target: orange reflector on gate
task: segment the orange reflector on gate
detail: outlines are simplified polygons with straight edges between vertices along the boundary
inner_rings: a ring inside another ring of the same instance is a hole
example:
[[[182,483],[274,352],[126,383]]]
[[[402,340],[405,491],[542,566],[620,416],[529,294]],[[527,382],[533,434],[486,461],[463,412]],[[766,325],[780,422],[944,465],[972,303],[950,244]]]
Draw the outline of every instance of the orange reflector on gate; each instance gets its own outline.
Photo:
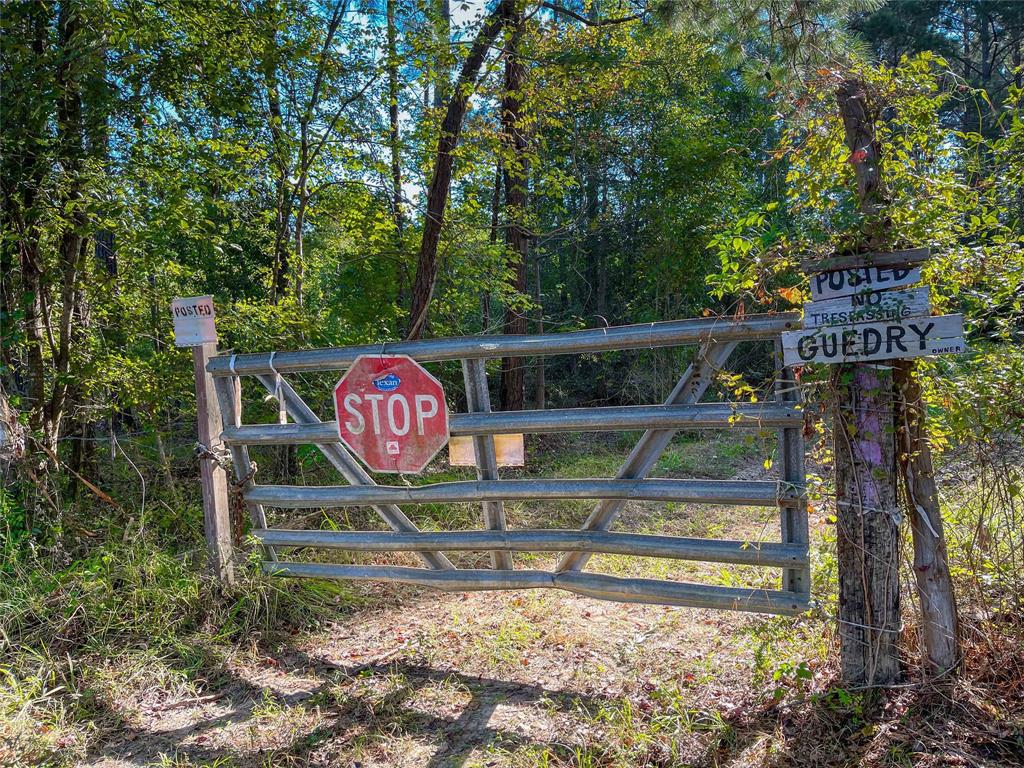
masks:
[[[522,433],[515,434],[497,434],[493,435],[497,457],[498,466],[515,467],[525,466],[525,459],[524,438]],[[451,466],[477,466],[472,436],[452,436],[449,441],[449,462]]]

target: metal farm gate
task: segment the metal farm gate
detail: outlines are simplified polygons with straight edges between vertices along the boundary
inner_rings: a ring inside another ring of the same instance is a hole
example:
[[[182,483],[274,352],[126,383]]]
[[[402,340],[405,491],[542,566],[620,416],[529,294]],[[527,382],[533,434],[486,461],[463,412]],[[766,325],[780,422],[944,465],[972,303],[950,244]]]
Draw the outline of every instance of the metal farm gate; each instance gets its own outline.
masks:
[[[215,356],[209,363],[225,425],[222,434],[256,534],[266,548],[266,572],[290,576],[400,582],[456,591],[500,589],[557,588],[599,599],[785,614],[797,614],[808,608],[810,586],[803,441],[799,391],[790,370],[782,367],[780,332],[800,327],[799,314],[789,313],[729,319],[702,318],[543,335],[448,338],[329,349]],[[346,370],[359,355],[407,355],[419,362],[462,361],[469,412],[450,414],[450,435],[473,437],[479,480],[408,487],[378,485],[341,443],[336,422],[322,420],[287,383],[288,374]],[[663,405],[491,412],[484,361],[489,358],[593,353],[699,344],[698,354]],[[493,434],[611,431],[646,430],[613,479],[499,479]],[[678,429],[777,429],[781,481],[718,481],[687,479],[646,478]],[[776,544],[612,532],[611,528],[628,499],[778,507],[781,538]],[[736,588],[642,578],[621,578],[583,570],[594,552],[782,568],[782,590]],[[740,341],[774,343],[776,374],[773,401],[756,403],[698,402]],[[348,484],[322,487],[255,484],[247,446],[315,444]],[[280,530],[267,527],[264,508],[320,508],[348,505],[372,506],[393,531]],[[508,529],[503,501],[531,499],[596,499],[597,505],[579,530]],[[484,530],[421,532],[398,504],[482,502]],[[411,551],[419,555],[424,567],[285,562],[280,549],[296,547],[382,552]],[[254,376],[281,401],[292,423],[241,424],[241,376]],[[517,551],[564,552],[554,572],[514,569],[511,554]],[[445,551],[491,551],[492,569],[455,568]]]

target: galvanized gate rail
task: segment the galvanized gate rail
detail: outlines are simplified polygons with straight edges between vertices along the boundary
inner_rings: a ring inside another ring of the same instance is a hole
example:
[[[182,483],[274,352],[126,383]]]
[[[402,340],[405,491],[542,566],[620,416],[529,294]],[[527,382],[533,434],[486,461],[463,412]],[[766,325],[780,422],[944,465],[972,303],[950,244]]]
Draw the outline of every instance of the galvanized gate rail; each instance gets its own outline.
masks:
[[[731,319],[704,318],[542,335],[465,337],[304,351],[218,356],[209,362],[224,417],[223,441],[229,448],[255,533],[267,550],[266,572],[283,575],[401,582],[457,591],[553,587],[600,599],[789,614],[807,610],[810,588],[800,394],[790,371],[781,367],[780,332],[799,327],[799,315],[788,313]],[[345,369],[363,354],[406,354],[422,362],[461,360],[469,412],[450,415],[451,434],[473,436],[477,458],[477,480],[410,487],[378,485],[341,443],[336,422],[320,420],[284,378],[284,374]],[[509,356],[545,356],[700,344],[698,354],[663,405],[491,412],[484,360]],[[494,434],[626,430],[646,430],[614,479],[499,479],[493,439]],[[678,429],[778,429],[781,481],[719,481],[646,478]],[[609,532],[613,523],[629,499],[779,507],[781,540],[776,543],[717,540]],[[651,579],[616,577],[582,571],[593,553],[609,553],[782,568],[782,590],[733,588]],[[774,403],[699,403],[701,398],[740,340],[774,341],[777,372]],[[254,484],[249,445],[315,444],[350,485],[306,487]],[[394,532],[268,529],[264,508],[312,508],[346,505],[371,505]],[[581,530],[508,530],[502,503],[511,499],[599,499]],[[481,502],[485,531],[421,532],[397,504]],[[311,547],[357,551],[405,551],[418,553],[425,567],[281,562],[278,547]],[[253,376],[282,401],[291,424],[241,424],[241,375]],[[514,569],[513,551],[565,552],[554,572]],[[456,569],[443,551],[490,551],[492,569]]]

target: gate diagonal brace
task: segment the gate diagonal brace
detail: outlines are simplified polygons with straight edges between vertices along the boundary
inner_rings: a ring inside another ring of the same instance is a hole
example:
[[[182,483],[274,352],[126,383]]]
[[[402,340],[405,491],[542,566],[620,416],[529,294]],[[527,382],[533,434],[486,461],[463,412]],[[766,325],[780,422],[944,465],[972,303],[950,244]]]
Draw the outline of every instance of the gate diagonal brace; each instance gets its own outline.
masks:
[[[320,423],[320,418],[315,414],[287,381],[271,375],[258,375],[257,377],[269,393],[276,395],[280,390],[289,417],[298,424],[309,424]],[[374,481],[356,460],[338,443],[318,444],[318,448],[328,460],[351,485],[377,485]],[[405,532],[419,532],[418,528],[398,506],[393,504],[373,505],[373,509],[396,531]],[[445,570],[456,568],[442,552],[424,552],[417,555],[432,569]]]
[[[467,359],[462,361],[467,401],[467,411],[489,413],[491,410],[485,361],[477,359]],[[498,480],[498,467],[493,435],[477,435],[472,438],[476,462],[478,480]],[[503,530],[507,528],[503,501],[482,501],[484,524],[489,530]],[[494,550],[491,554],[492,568],[508,570],[514,568],[511,552]]]
[[[666,405],[681,405],[697,403],[709,387],[715,372],[723,366],[736,347],[738,342],[712,343],[701,346],[694,361],[687,369],[665,402]],[[646,430],[616,475],[616,479],[643,479],[652,469],[675,435],[677,429]],[[601,500],[583,525],[582,530],[608,530],[625,506],[625,500]],[[564,554],[557,567],[557,572],[582,571],[592,555],[584,551]]]

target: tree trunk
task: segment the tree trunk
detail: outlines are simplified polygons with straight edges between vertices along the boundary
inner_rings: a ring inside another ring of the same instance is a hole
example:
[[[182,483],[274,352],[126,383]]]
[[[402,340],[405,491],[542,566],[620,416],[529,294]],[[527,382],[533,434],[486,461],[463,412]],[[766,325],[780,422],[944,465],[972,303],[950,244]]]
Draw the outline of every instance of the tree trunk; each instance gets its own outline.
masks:
[[[608,240],[604,226],[604,222],[600,222],[594,234],[595,236],[596,251],[592,256],[596,271],[596,309],[597,319],[606,326],[610,325],[608,303]],[[608,356],[602,355],[597,357],[596,399],[603,404],[609,401],[609,363]],[[601,198],[598,215],[603,217],[608,208],[608,193],[607,174],[602,171],[601,186]]]
[[[303,124],[301,133],[300,172],[297,189],[297,205],[295,219],[295,258],[292,270],[294,278],[294,292],[299,307],[303,306],[304,237],[304,230],[305,218],[309,199],[307,159],[308,155],[307,128]]]
[[[1024,55],[1024,34],[1017,39],[1012,56],[1012,70],[1015,74],[1013,81],[1017,88],[1024,87]],[[1018,221],[1024,220],[1024,186],[1018,186],[1015,195],[1016,213],[1016,217]]]
[[[110,152],[110,130],[112,98],[108,74],[108,57],[105,49],[91,50],[89,74],[82,84],[81,96],[83,120],[83,135],[88,156],[102,166],[108,176],[113,174]],[[93,414],[102,412],[105,406],[112,412],[117,406],[108,393],[91,393],[81,378],[75,376],[68,390],[68,403],[80,406],[77,413],[71,413],[78,436],[72,452],[71,465],[80,477],[95,477],[99,471],[95,439],[100,423]],[[116,233],[104,227],[81,239],[80,268],[86,278],[91,263],[105,284],[117,293],[118,262]],[[89,328],[96,324],[100,334],[104,336],[104,313],[93,313],[83,280],[80,281],[72,338],[73,348],[84,349]],[[86,489],[84,483],[75,478],[75,495],[77,499]]]
[[[405,225],[401,165],[401,142],[399,116],[399,98],[400,94],[399,73],[399,62],[397,48],[397,0],[386,0],[387,50],[389,140],[392,192],[392,214],[395,227],[395,255],[397,286],[397,306],[406,306],[408,286],[408,273],[404,257],[404,237]],[[402,321],[399,317],[397,331],[401,332]]]
[[[271,301],[275,304],[282,298],[287,290],[290,265],[289,251],[290,231],[294,194],[289,188],[288,178],[290,174],[290,169],[284,155],[285,150],[282,123],[282,117],[276,73],[276,62],[264,62],[270,126],[273,143],[274,167],[278,177],[275,183],[275,212],[273,266],[271,284]]]
[[[441,127],[433,175],[428,189],[426,213],[413,290],[407,339],[417,339],[422,337],[427,322],[429,306],[435,286],[438,271],[437,254],[441,230],[450,189],[454,157],[453,152],[457,146],[470,95],[475,88],[480,70],[490,47],[506,21],[511,0],[504,1],[486,18],[462,67]]]
[[[525,65],[519,51],[525,22],[521,13],[516,10],[516,15],[510,26],[506,48],[505,89],[502,108],[502,122],[503,140],[511,152],[505,170],[505,194],[507,221],[506,234],[508,266],[513,275],[513,287],[522,297],[527,292],[527,263],[529,251],[529,236],[525,224],[528,176],[527,142],[522,122],[523,92],[525,85]],[[525,359],[520,357],[506,357],[501,360],[501,402],[503,410],[522,410],[525,406]],[[527,330],[527,312],[509,303],[504,311],[504,334],[525,334]]]
[[[399,99],[399,87],[397,45],[397,27],[396,12],[397,0],[387,0],[386,5],[387,27],[388,108],[389,116],[389,139],[391,159],[392,193],[392,209],[396,230],[396,246],[401,250],[404,227],[404,215],[402,201],[402,184],[400,150]]]
[[[584,234],[585,268],[583,291],[585,291],[584,314],[588,323],[592,325],[608,325],[607,312],[607,289],[606,244],[601,217],[607,197],[601,158],[594,158],[587,168],[584,186],[584,208],[586,229]],[[586,378],[594,384],[587,396],[604,403],[608,398],[607,376],[605,355],[583,364],[588,371]]]
[[[290,261],[291,222],[294,203],[294,192],[288,180],[293,172],[284,125],[284,114],[282,109],[278,71],[280,53],[277,41],[278,28],[282,21],[275,16],[278,10],[273,3],[263,3],[261,16],[265,25],[264,30],[263,54],[259,62],[260,71],[267,101],[267,120],[271,140],[269,164],[275,175],[275,204],[273,260],[270,289],[272,303],[276,305],[284,296],[289,285]]]
[[[928,674],[939,675],[958,669],[961,663],[958,612],[950,574],[940,505],[919,382],[913,360],[900,360],[894,369],[897,393],[896,410],[896,431],[899,450],[898,457],[903,476],[906,506],[911,527],[914,553],[913,568],[917,585],[922,617],[922,633],[926,670]]]
[[[73,376],[65,391],[66,411],[68,415],[64,420],[65,426],[61,429],[66,433],[70,432],[75,436],[70,465],[78,475],[89,476],[88,464],[91,460],[93,424],[90,413],[103,407],[102,399],[95,400],[90,404],[87,400],[88,394],[80,378]],[[71,321],[70,332],[72,349],[81,349],[86,338],[86,334],[92,320],[89,304],[82,287],[78,284],[74,291],[74,309]],[[81,237],[80,242],[79,267],[83,272],[87,271],[91,241],[88,237]],[[75,498],[79,499],[84,486],[76,479],[68,478],[68,483],[73,484]],[[110,402],[109,395],[104,400]]]
[[[535,289],[534,298],[537,308],[536,334],[544,334],[544,317],[542,283],[542,267],[539,253],[535,251],[534,256],[535,278]],[[535,356],[534,407],[539,410],[543,410],[546,406],[545,360],[543,356]]]
[[[897,645],[900,623],[899,580],[899,540],[895,447],[892,426],[893,400],[891,367],[861,363],[835,366],[831,375],[836,398],[833,429],[836,475],[837,553],[839,576],[839,627],[841,664],[844,681],[851,684],[886,685],[896,682],[901,674]],[[849,79],[838,88],[837,101],[856,178],[859,203],[869,241],[878,239],[885,224],[879,221],[885,194],[881,174],[881,149],[875,135],[875,125],[863,83]]]
[[[991,17],[985,2],[977,3],[976,18],[979,30],[979,86],[986,91],[990,90],[993,69]],[[975,112],[977,123],[976,132],[982,136],[986,136],[986,117],[990,118],[994,117],[983,108],[979,102]]]
[[[68,398],[72,360],[72,331],[76,317],[80,317],[82,296],[81,277],[85,263],[84,232],[87,222],[84,208],[81,173],[84,150],[84,126],[82,109],[81,88],[91,58],[82,37],[83,30],[88,29],[78,6],[67,3],[61,5],[58,21],[58,36],[61,53],[56,74],[57,102],[56,117],[58,158],[66,178],[61,208],[71,208],[73,212],[62,228],[58,241],[61,304],[59,326],[54,330],[51,308],[44,306],[42,316],[48,336],[55,339],[56,345],[51,362],[53,383],[44,404],[42,423],[44,444],[55,452],[63,418],[72,404]]]
[[[154,425],[153,430],[160,468],[163,473],[165,482],[172,499],[176,499],[177,495],[176,484],[170,459],[163,441],[161,431],[156,425],[155,415],[152,420]]]
[[[495,163],[495,175],[491,207],[491,221],[489,239],[491,246],[495,246],[498,238],[499,216],[501,200],[503,169],[503,165],[500,158]],[[481,295],[482,319],[482,329],[484,333],[489,332],[491,324],[491,291],[490,280],[492,276],[488,273],[488,278]]]
[[[892,372],[887,366],[857,365],[835,367],[833,381],[836,397],[834,427],[836,477],[837,553],[839,577],[839,632],[842,675],[845,682],[860,685],[886,685],[898,681],[900,672],[897,644],[900,625],[898,505],[895,478],[895,446],[890,425],[893,411]]]
[[[31,224],[21,236],[19,246],[21,266],[22,304],[26,342],[27,404],[29,408],[29,424],[33,431],[46,435],[46,367],[44,355],[45,329],[44,309],[42,303],[43,290],[41,260],[38,245],[39,232]],[[55,441],[47,441],[47,447],[55,448]]]

